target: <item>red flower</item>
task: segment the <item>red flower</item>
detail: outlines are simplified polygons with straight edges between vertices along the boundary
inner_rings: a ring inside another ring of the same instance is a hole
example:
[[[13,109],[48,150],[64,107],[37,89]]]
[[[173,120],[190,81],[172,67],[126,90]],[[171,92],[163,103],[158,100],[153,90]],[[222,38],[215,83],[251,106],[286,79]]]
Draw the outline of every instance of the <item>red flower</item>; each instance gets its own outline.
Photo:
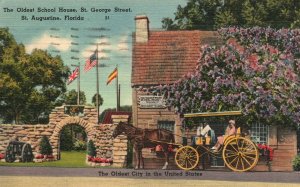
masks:
[[[37,154],[35,158],[38,159],[43,159],[44,157],[44,155],[40,154],[38,156]]]
[[[253,54],[249,56],[248,58],[249,64],[250,62],[250,67],[255,70],[258,70],[258,56],[255,54]]]
[[[5,158],[5,155],[4,154],[0,154],[0,160]]]
[[[54,157],[53,155],[47,155],[46,158],[51,159],[55,158]]]
[[[106,158],[100,158],[100,163],[105,163],[106,162]]]
[[[272,161],[273,159],[274,154],[274,150],[269,146],[264,144],[257,144],[257,146],[263,157],[264,155],[267,159],[267,161]]]

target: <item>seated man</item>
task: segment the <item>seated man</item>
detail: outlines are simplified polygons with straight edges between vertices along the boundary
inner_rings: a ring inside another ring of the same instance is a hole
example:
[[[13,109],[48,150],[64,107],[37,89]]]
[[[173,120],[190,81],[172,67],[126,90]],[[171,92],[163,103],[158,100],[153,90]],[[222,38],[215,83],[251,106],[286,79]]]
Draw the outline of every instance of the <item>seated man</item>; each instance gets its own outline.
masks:
[[[206,122],[204,125],[205,126],[203,129],[203,125],[202,125],[197,128],[197,136],[199,136],[206,137],[209,130],[212,130],[208,124]]]
[[[216,145],[210,149],[217,151],[218,151],[221,145],[223,145],[225,138],[231,135],[234,135],[236,133],[236,129],[235,122],[234,120],[229,120],[229,123],[226,129],[225,134],[226,135],[220,136],[216,139],[218,139]]]

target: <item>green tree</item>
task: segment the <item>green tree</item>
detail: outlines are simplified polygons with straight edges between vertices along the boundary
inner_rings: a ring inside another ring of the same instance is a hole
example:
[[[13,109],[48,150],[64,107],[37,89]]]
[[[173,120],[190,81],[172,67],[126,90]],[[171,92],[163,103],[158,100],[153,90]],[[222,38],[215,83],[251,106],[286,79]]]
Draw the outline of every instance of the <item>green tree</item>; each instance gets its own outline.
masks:
[[[175,17],[173,21],[171,18],[163,18],[162,22],[163,24],[163,28],[167,29],[168,30],[178,30],[176,29],[184,30],[201,29],[205,30],[209,30],[213,29],[214,23],[214,19],[213,19],[216,15],[218,9],[221,5],[222,0],[189,0],[184,8],[180,4],[177,8],[177,12],[175,13]]]
[[[244,25],[242,25],[248,27],[259,26],[270,26],[270,20],[267,19],[267,9],[266,5],[264,1],[257,1],[247,0],[243,5],[242,16],[244,20]]]
[[[189,30],[193,29],[212,30],[227,26],[240,26],[244,27],[261,26],[269,26],[273,28],[290,28],[288,27],[299,28],[300,24],[300,1],[296,0],[259,0],[261,1],[253,0],[188,0],[188,1],[185,7],[179,5],[175,14],[175,19],[167,18],[163,18],[162,23],[162,27],[168,30]]]
[[[63,105],[63,103],[69,105],[77,105],[77,96],[78,92],[74,89],[73,89],[69,91],[65,93],[64,93],[60,101]],[[86,103],[86,98],[85,93],[84,91],[80,91],[80,103],[81,105],[85,105]]]
[[[60,136],[60,149],[64,151],[69,151],[73,150],[74,144],[73,140],[73,136],[72,132],[71,125],[67,125],[69,126],[65,126],[62,130]]]
[[[51,145],[47,136],[43,136],[40,142],[40,153],[44,155],[52,155],[53,151]]]
[[[103,103],[104,101],[101,95],[99,93],[98,95],[99,103],[99,108]],[[97,94],[95,94],[92,98],[92,102],[96,108],[96,98]]]
[[[98,109],[100,112],[100,106],[103,105],[103,101],[104,103],[103,99],[99,93],[98,98],[99,104]],[[92,98],[92,103],[93,103],[96,108],[97,106],[96,107],[97,103],[97,102],[96,98],[97,94],[95,94]]]
[[[18,124],[19,122],[28,123],[38,123],[40,116],[49,114],[55,105],[57,98],[66,91],[66,87],[65,83],[68,76],[69,69],[64,65],[59,55],[54,57],[45,51],[36,49],[30,54],[25,53],[25,47],[21,44],[17,44],[13,36],[10,34],[8,29],[4,28],[0,28],[0,110],[0,114],[4,121],[9,123],[14,122]]]

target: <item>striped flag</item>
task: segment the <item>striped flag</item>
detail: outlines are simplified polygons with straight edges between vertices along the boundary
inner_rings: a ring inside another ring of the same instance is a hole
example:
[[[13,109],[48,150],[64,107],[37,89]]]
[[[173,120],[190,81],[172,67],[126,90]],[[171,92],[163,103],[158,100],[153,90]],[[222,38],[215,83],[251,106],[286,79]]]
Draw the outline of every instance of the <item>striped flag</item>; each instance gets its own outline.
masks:
[[[68,84],[69,85],[71,83],[78,77],[79,73],[79,67],[76,67],[71,74],[68,79],[67,85]]]
[[[85,64],[84,71],[85,72],[89,71],[92,67],[96,66],[97,62],[97,50],[95,50],[95,52],[91,55],[89,59],[87,59]]]
[[[107,85],[114,79],[118,76],[118,70],[119,69],[115,68],[112,73],[108,76],[107,83]]]

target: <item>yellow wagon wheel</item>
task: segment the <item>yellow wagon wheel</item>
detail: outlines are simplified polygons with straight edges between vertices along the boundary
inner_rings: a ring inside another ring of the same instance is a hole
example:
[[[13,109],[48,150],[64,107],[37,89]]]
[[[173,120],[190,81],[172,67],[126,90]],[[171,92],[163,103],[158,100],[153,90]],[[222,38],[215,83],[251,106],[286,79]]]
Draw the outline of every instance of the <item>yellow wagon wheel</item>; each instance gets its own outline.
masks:
[[[246,138],[242,137],[236,137],[231,139],[224,145],[223,152],[223,158],[225,163],[227,167],[234,171],[240,171],[238,172],[247,171],[253,168],[257,164],[259,156],[258,150],[255,144],[250,140]]]
[[[184,146],[180,148],[179,148],[176,153],[175,156],[175,161],[178,167],[184,170],[189,170],[193,169],[198,165],[199,159],[199,154],[196,149],[190,146]]]

